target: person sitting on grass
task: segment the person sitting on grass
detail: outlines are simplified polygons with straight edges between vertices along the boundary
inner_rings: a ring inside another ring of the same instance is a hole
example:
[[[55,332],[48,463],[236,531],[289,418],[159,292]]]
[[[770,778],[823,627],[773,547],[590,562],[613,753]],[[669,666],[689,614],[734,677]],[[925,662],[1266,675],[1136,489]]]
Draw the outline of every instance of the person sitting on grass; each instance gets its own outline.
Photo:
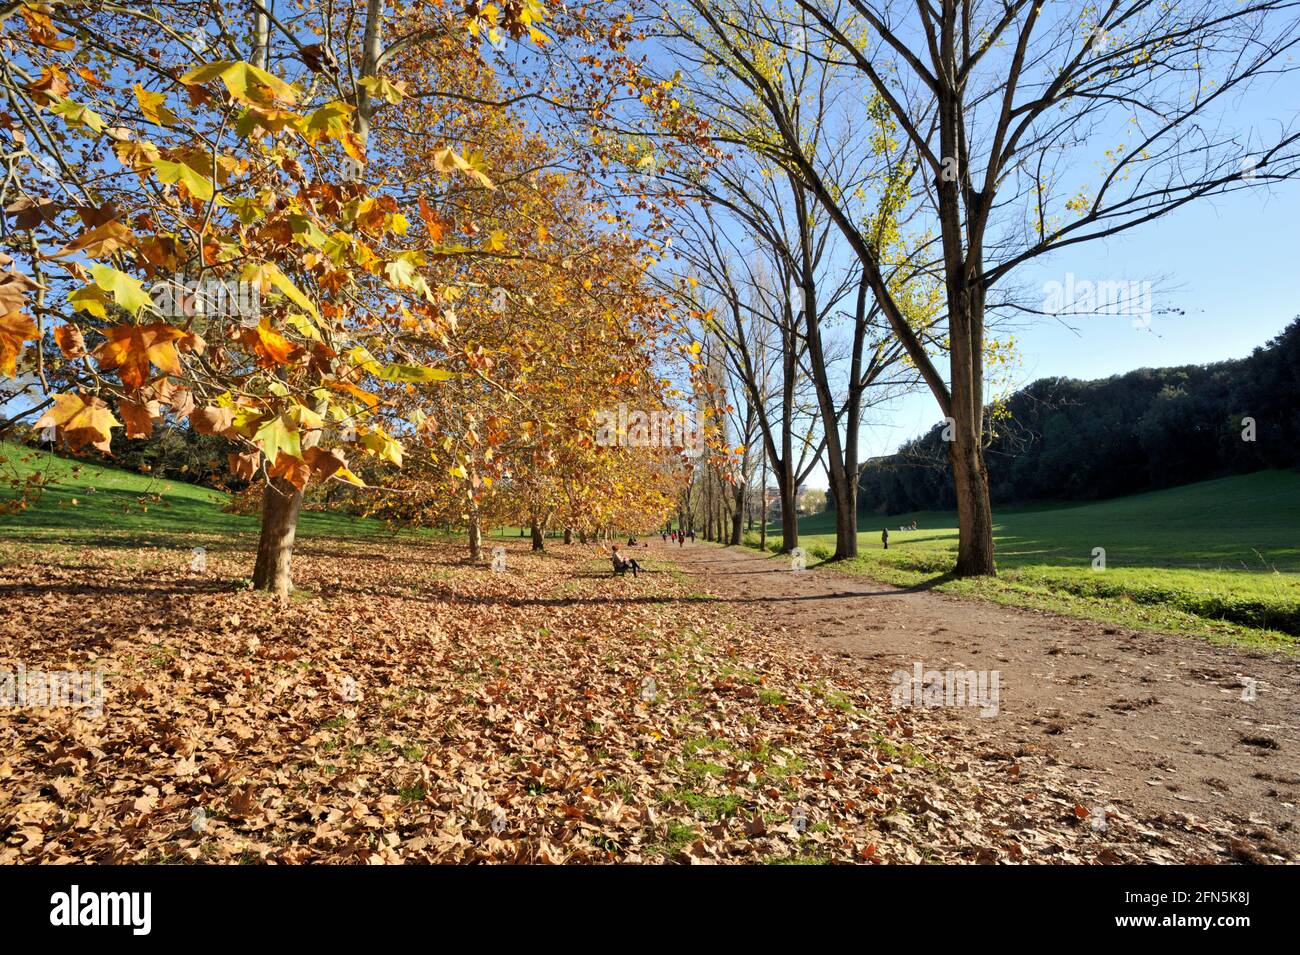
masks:
[[[617,545],[612,548],[612,561],[615,573],[622,573],[631,568],[635,579],[641,569],[638,562],[633,557],[625,557],[621,554]]]

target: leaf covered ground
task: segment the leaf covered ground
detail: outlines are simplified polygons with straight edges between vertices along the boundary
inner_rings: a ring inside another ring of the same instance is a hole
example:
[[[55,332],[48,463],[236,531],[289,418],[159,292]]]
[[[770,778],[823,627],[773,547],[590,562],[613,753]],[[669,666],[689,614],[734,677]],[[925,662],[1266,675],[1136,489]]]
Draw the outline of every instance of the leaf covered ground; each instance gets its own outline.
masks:
[[[708,596],[661,558],[639,579],[613,577],[595,549],[552,543],[546,555],[531,555],[511,539],[505,574],[468,564],[460,547],[435,542],[313,539],[294,558],[300,591],[284,604],[243,587],[252,560],[248,540],[195,537],[165,547],[6,545],[0,553],[0,669],[103,670],[105,709],[99,718],[65,708],[0,711],[0,862],[212,863],[619,862],[1087,862],[1186,861],[1218,858],[1215,834],[1183,817],[1139,821],[1079,804],[1042,753],[991,751],[962,722],[939,711],[899,709],[857,674],[853,660],[818,656],[780,634],[778,626]],[[202,572],[191,570],[193,544],[208,547]]]

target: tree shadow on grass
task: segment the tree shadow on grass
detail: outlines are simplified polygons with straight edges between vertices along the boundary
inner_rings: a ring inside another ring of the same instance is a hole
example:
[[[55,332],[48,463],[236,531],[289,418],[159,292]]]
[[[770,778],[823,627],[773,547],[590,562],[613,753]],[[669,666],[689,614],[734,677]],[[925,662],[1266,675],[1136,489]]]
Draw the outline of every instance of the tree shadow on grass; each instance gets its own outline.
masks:
[[[11,596],[59,594],[74,596],[124,596],[137,598],[226,593],[236,590],[234,581],[221,579],[197,579],[190,581],[173,578],[153,585],[133,586],[72,581],[53,583],[29,582],[14,584],[0,584],[0,597]]]
[[[930,591],[944,583],[958,579],[956,574],[952,571],[946,571],[908,586],[898,586],[886,591],[874,591],[857,593],[849,592],[835,595],[849,597],[860,596],[864,597],[919,593]],[[813,565],[810,569],[826,566],[833,568],[841,562],[828,559]],[[853,575],[872,583],[878,583],[868,573],[853,572]]]

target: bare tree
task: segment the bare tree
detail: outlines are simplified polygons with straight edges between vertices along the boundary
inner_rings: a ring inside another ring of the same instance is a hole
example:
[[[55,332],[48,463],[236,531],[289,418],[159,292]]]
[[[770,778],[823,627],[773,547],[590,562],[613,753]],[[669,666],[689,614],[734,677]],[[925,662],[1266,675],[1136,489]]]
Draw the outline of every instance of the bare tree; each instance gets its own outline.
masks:
[[[892,398],[918,378],[902,343],[894,336],[861,263],[845,241],[833,216],[820,203],[773,126],[772,112],[803,149],[823,160],[822,174],[838,195],[879,195],[879,205],[858,224],[882,256],[886,286],[935,287],[927,257],[936,243],[906,237],[905,209],[900,201],[916,171],[903,150],[891,145],[887,117],[871,114],[866,125],[851,121],[860,110],[860,95],[844,80],[849,68],[812,54],[807,45],[807,18],[757,4],[726,9],[730,19],[720,21],[703,1],[687,5],[697,16],[666,9],[656,30],[673,52],[673,85],[683,87],[708,121],[708,141],[717,155],[701,155],[707,175],[697,175],[690,165],[675,179],[671,168],[665,175],[680,194],[721,208],[709,225],[739,231],[769,251],[791,307],[825,447],[825,463],[836,514],[836,560],[857,555],[857,491],[860,472],[859,441],[865,410]],[[916,308],[922,298],[910,294],[903,307],[916,334],[928,347],[939,347],[930,331],[937,308]],[[719,238],[687,229],[683,236],[693,258],[721,255]],[[724,24],[734,32],[729,38],[735,52],[724,50],[713,32]],[[760,89],[746,64],[751,62],[766,80]],[[847,334],[842,350],[836,336],[842,326]],[[784,498],[782,512],[789,512],[792,498]]]
[[[678,255],[666,285],[694,307],[704,333],[716,341],[728,391],[754,410],[753,422],[774,475],[781,500],[783,551],[798,546],[797,488],[817,466],[826,442],[809,392],[810,382],[806,370],[807,340],[802,333],[797,301],[792,297],[792,258],[778,250],[786,231],[781,221],[785,206],[771,181],[753,187],[769,190],[766,195],[751,192],[749,213],[764,225],[757,233],[750,228],[753,218],[737,217],[735,204],[699,204],[683,209],[676,223],[679,234]]]
[[[703,68],[729,72],[746,85],[777,142],[764,145],[794,169],[836,224],[862,264],[864,278],[899,343],[935,397],[949,425],[948,461],[955,482],[960,530],[957,575],[994,575],[992,518],[983,448],[985,421],[984,360],[991,288],[1025,263],[1062,248],[1120,233],[1159,218],[1195,200],[1294,178],[1300,166],[1300,133],[1283,119],[1269,135],[1229,125],[1244,95],[1293,68],[1300,27],[1295,0],[1166,4],[1145,0],[1109,0],[1086,8],[1028,0],[797,0],[795,16],[763,0],[688,1],[698,29],[707,28],[714,51]],[[888,261],[863,225],[862,196],[844,191],[825,152],[800,131],[770,64],[773,46],[829,65],[849,66],[870,110],[885,111],[917,171],[906,200],[941,243],[941,272],[949,347],[946,379],[889,280]],[[798,27],[798,42],[790,42],[790,25]]]

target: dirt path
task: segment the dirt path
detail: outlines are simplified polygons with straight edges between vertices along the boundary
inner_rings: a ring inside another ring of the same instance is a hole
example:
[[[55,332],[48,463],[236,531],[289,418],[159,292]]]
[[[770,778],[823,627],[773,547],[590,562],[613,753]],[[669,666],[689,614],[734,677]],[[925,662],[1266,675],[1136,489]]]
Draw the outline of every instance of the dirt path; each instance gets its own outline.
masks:
[[[1138,632],[1104,624],[948,597],[924,590],[902,590],[824,568],[793,574],[785,558],[766,558],[752,550],[701,544],[666,547],[655,541],[653,547],[699,578],[703,587],[734,604],[737,614],[753,620],[759,614],[818,652],[856,657],[887,699],[895,684],[890,675],[920,663],[925,670],[999,671],[998,715],[982,719],[974,707],[961,711],[991,747],[1010,753],[1043,753],[1066,772],[1085,798],[1125,807],[1138,818],[1179,814],[1227,825],[1235,835],[1233,854],[1248,859],[1257,851],[1300,859],[1300,727],[1300,660],[1254,651],[1219,647],[1194,638]]]

